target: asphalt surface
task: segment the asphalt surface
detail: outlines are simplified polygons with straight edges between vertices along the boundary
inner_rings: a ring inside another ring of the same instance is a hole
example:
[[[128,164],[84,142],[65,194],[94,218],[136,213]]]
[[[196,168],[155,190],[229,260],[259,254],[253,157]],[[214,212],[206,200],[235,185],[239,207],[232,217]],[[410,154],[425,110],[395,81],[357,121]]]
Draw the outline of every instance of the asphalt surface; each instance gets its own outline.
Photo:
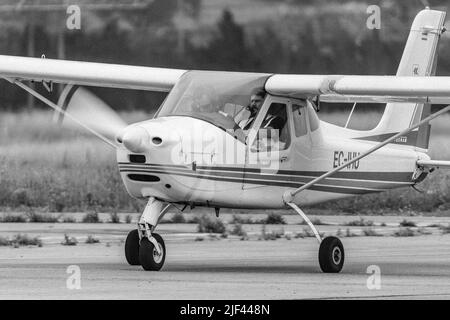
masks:
[[[196,234],[174,232],[175,226],[161,227],[168,252],[165,265],[160,272],[145,272],[138,266],[128,266],[123,255],[124,242],[128,225],[112,226],[108,224],[101,225],[59,224],[55,225],[37,224],[1,224],[0,234],[24,232],[28,229],[29,234],[37,233],[45,240],[43,247],[0,247],[0,299],[349,299],[371,298],[390,299],[450,299],[450,234],[443,235],[438,232],[410,237],[381,236],[377,237],[342,237],[346,255],[344,270],[339,274],[321,274],[317,259],[318,242],[314,238],[297,238],[268,241],[253,239],[241,242],[238,238],[216,239],[203,235],[200,242]],[[64,246],[60,245],[61,235],[67,231],[77,235],[80,241],[77,246]],[[78,266],[80,273],[80,289],[68,289],[67,283],[74,285],[68,267],[73,265]],[[84,244],[82,230],[87,234],[96,234],[101,241],[96,244]],[[379,282],[374,280],[373,270],[379,269],[380,274]]]

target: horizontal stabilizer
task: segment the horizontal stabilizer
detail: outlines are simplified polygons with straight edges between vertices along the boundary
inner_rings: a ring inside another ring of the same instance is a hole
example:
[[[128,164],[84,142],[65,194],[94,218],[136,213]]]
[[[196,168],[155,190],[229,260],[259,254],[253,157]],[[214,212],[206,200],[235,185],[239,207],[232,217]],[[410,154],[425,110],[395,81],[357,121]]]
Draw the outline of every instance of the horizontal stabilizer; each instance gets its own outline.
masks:
[[[422,167],[429,168],[449,169],[450,169],[450,161],[436,160],[418,160],[417,163],[417,165]]]

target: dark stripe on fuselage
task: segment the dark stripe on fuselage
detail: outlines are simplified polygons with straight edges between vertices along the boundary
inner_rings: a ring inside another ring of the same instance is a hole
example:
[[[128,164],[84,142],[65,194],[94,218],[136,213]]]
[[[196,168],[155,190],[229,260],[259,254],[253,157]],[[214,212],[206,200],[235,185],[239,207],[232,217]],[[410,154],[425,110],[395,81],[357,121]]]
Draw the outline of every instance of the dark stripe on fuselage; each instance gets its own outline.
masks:
[[[325,171],[304,171],[282,170],[266,170],[258,168],[229,167],[209,166],[197,166],[195,171],[186,166],[178,165],[143,164],[137,165],[129,163],[119,162],[119,168],[129,167],[136,168],[152,168],[157,167],[165,171],[164,167],[173,168],[178,171],[185,171],[194,172],[199,171],[202,173],[210,172],[214,174],[219,174],[219,171],[226,171],[228,176],[241,177],[243,175],[247,178],[282,179],[295,179],[293,181],[297,181],[297,179],[314,178],[322,175],[326,173]],[[410,184],[411,182],[412,172],[364,172],[357,171],[353,172],[338,172],[329,177],[330,180],[338,179],[357,180],[366,180],[379,181],[382,183],[405,184]]]
[[[278,181],[258,180],[253,180],[233,178],[222,177],[208,176],[200,174],[195,174],[195,171],[191,174],[178,172],[166,171],[144,170],[136,170],[124,169],[119,172],[128,173],[147,173],[169,175],[174,175],[211,180],[228,182],[252,184],[255,185],[270,186],[289,187],[296,188],[301,187],[305,183],[285,182]],[[361,194],[386,191],[383,189],[361,189],[349,187],[335,186],[314,185],[308,189],[312,190],[328,192],[334,193],[351,194]]]
[[[151,170],[152,174],[156,172],[161,173],[169,172],[174,174],[183,173],[196,176],[214,176],[218,178],[232,178],[239,182],[245,181],[247,183],[263,182],[270,181],[274,183],[288,183],[291,185],[298,186],[309,182],[315,178],[313,177],[302,177],[290,176],[270,175],[248,174],[243,175],[242,173],[232,172],[209,171],[199,170],[194,171],[190,170],[186,170],[172,169],[168,170],[156,168],[139,168],[128,166],[122,166],[119,168],[123,171],[130,170]],[[376,189],[389,189],[404,185],[408,185],[410,183],[402,182],[378,181],[347,179],[339,179],[327,178],[320,182],[321,185],[338,186],[355,188]]]
[[[193,178],[198,178],[211,180],[267,186],[274,186],[298,188],[318,176],[324,173],[316,171],[302,171],[280,170],[270,174],[266,173],[260,174],[255,173],[265,170],[250,168],[253,173],[245,173],[244,168],[232,167],[216,167],[200,166],[195,170],[190,169],[186,166],[179,165],[143,164],[138,165],[120,162],[119,165],[121,172],[164,174],[183,176]],[[339,172],[341,173],[323,180],[318,184],[311,187],[311,190],[350,194],[359,194],[384,191],[390,189],[411,184],[411,173],[407,172]],[[208,169],[203,170],[199,168]]]

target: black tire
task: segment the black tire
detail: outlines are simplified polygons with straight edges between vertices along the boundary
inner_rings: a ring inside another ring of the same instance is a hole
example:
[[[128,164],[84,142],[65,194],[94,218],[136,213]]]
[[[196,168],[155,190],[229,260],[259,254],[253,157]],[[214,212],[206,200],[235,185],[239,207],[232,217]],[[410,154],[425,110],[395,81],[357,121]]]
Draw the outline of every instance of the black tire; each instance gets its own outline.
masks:
[[[320,245],[319,252],[319,262],[321,270],[325,273],[338,273],[342,270],[344,263],[345,255],[343,246],[340,240],[336,237],[330,236],[323,239]]]
[[[166,250],[164,242],[161,236],[156,233],[152,233],[152,235],[160,245],[162,250],[162,255],[158,256],[157,252],[152,242],[149,241],[148,238],[143,238],[141,241],[139,251],[139,259],[144,270],[151,271],[159,271],[162,267],[164,263],[166,254]]]
[[[139,246],[140,248],[139,239],[139,234],[137,229],[136,229],[129,232],[125,243],[125,255],[127,262],[131,265],[139,265],[141,264],[139,258]]]

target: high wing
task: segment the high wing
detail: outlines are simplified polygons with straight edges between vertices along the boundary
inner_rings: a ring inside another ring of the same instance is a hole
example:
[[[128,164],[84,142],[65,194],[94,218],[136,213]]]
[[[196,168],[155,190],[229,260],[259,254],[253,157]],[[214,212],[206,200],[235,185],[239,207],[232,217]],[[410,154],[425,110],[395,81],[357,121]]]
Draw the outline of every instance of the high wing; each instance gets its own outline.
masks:
[[[16,80],[51,81],[57,83],[62,83],[89,86],[94,86],[168,92],[176,84],[178,80],[187,70],[123,65],[49,59],[12,56],[0,55],[0,77]]]
[[[282,75],[279,74],[271,76],[266,83],[266,90],[273,95],[288,96],[295,98],[307,98],[316,96],[320,96],[321,101],[330,102],[376,102],[380,103],[389,102],[421,102],[439,104],[450,103],[450,77],[398,76],[369,76],[335,75]]]
[[[375,76],[333,75],[306,75],[274,74],[268,78],[265,88],[268,93],[275,95],[306,99],[320,96],[321,101],[332,102],[416,102],[440,104],[450,103],[450,77],[406,76]],[[16,80],[51,81],[57,83],[62,83],[80,85],[169,92],[187,70],[86,62],[0,55],[0,76],[8,80]]]

